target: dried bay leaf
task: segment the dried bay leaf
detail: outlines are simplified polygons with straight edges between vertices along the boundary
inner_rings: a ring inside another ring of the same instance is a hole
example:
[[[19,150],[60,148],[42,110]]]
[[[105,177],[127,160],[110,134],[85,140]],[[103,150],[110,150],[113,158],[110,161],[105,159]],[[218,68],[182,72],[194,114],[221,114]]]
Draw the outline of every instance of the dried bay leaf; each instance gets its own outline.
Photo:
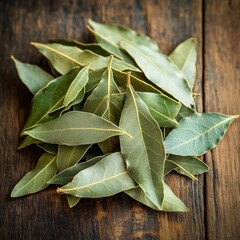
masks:
[[[37,144],[37,146],[44,150],[46,152],[50,154],[54,154],[56,155],[58,151],[58,146],[53,144],[44,143],[41,143]]]
[[[78,202],[79,202],[81,198],[73,196],[74,195],[67,195],[67,199],[69,207],[71,208],[78,204]]]
[[[41,123],[47,121],[56,117],[55,115],[51,115],[49,114],[56,110],[63,107],[63,101],[66,93],[71,83],[75,78],[79,72],[79,68],[75,68],[67,74],[59,77],[51,81],[47,86],[42,89],[36,94],[32,100],[31,109],[29,116],[25,124],[24,129],[25,130],[39,123]],[[57,117],[59,114],[58,112]]]
[[[169,186],[165,183],[163,183],[164,189],[164,198],[162,208],[157,207],[148,197],[144,191],[139,187],[125,191],[125,193],[134,199],[151,208],[159,211],[174,212],[187,212],[189,211],[187,207],[185,205],[172,191]]]
[[[56,165],[56,155],[53,155],[45,152],[39,160],[35,168],[26,174],[16,185],[13,189],[11,193],[11,197],[18,197],[37,192],[42,190],[48,186],[47,182],[54,176],[57,170]]]
[[[29,146],[33,144],[40,144],[43,142],[37,139],[35,139],[29,136],[24,136],[24,137],[18,148],[18,150],[22,149]]]
[[[48,182],[48,184],[51,184],[64,185],[72,181],[73,177],[79,173],[81,171],[92,166],[108,155],[101,155],[88,160],[85,162],[77,163],[77,164],[62,171],[51,178]]]
[[[120,128],[114,124],[98,116],[91,113],[84,112],[78,111],[72,111],[67,113],[66,113],[59,117],[42,124],[39,124],[32,128],[23,132],[23,135],[28,135],[36,139],[49,143],[63,145],[74,146],[87,144],[91,144],[101,142],[113,136],[120,135],[126,135],[131,139],[131,135]]]
[[[56,162],[58,171],[60,172],[74,165],[81,160],[84,155],[91,145],[87,145],[71,146],[59,145],[58,149],[57,158]]]
[[[206,163],[195,157],[189,156],[182,156],[170,155],[167,159],[165,165],[165,175],[174,170],[181,174],[186,176],[194,180],[196,180],[195,174],[196,175],[201,174],[208,171],[208,167]]]
[[[113,96],[111,95],[115,94],[120,93],[120,91],[117,85],[114,80],[113,75],[112,68],[111,70],[112,64],[112,60],[110,60],[108,67],[104,72],[100,81],[96,87],[89,96],[86,100],[84,105],[83,107],[83,111],[90,112],[103,117],[108,120],[114,123],[114,124],[118,124],[120,117],[123,105],[123,103],[119,101]]]
[[[176,120],[179,122],[181,119],[189,116],[197,112],[193,109],[188,107],[187,107],[183,105],[181,105],[181,107],[179,111],[177,117],[176,115]]]
[[[141,45],[133,46],[125,42],[121,42],[121,47],[129,53],[133,58],[144,73],[147,78],[151,81],[157,86],[181,102],[185,105],[189,107],[194,104],[193,97],[192,99],[191,91],[187,83],[183,77],[180,71],[168,60],[167,56],[164,55],[151,49]]]
[[[117,85],[114,80],[113,76],[112,67],[112,62],[113,58],[110,58],[110,61],[108,67],[103,74],[101,80],[97,86],[92,92],[86,100],[83,107],[83,111],[90,112],[102,117],[115,124],[118,125],[122,110],[123,106],[123,102],[118,100],[113,94],[121,93]],[[114,138],[111,138],[99,144],[100,148],[102,149],[103,153],[113,152],[115,149],[118,141]]]
[[[160,51],[158,46],[156,42],[152,39],[145,35],[137,33],[137,32],[131,29],[115,24],[103,24],[95,22],[91,20],[89,20],[89,24],[92,28],[88,28],[95,36],[98,43],[105,49],[116,56],[123,59],[128,60],[126,56],[122,50],[118,48],[118,43],[123,40],[127,42],[132,45],[134,45],[139,44],[144,45],[156,51]]]
[[[67,46],[77,47],[82,50],[88,50],[102,56],[109,56],[110,54],[110,53],[102,48],[100,44],[94,43],[84,43],[71,39],[51,39],[47,42],[51,43],[55,43]]]
[[[41,89],[49,83],[54,77],[50,74],[38,66],[36,65],[21,62],[12,56],[11,57],[15,64],[16,68],[18,72],[19,77],[22,81],[27,87],[34,95]]]
[[[180,103],[162,94],[153,93],[145,92],[138,92],[138,94],[148,107],[150,112],[154,118],[158,123],[160,127],[174,127],[178,126],[178,122],[174,119],[177,115],[180,109],[181,105]]]
[[[158,93],[162,93],[158,88],[152,85],[137,77],[131,74],[130,78],[131,82],[131,84],[134,88],[136,91],[151,92]],[[118,71],[113,69],[113,73],[115,81],[119,87],[120,86],[123,87],[125,92],[127,81],[127,73]]]
[[[171,132],[169,134],[164,141],[166,152],[170,154],[184,156],[199,156],[205,153],[216,146],[217,144],[222,138],[231,122],[239,116],[231,116],[215,113],[196,113],[184,118],[179,122],[179,126]]]
[[[128,86],[124,106],[121,117],[119,126],[133,136],[131,140],[123,136],[120,136],[120,143],[121,151],[125,160],[128,171],[130,175],[146,194],[153,203],[159,208],[161,208],[164,197],[163,182],[164,167],[165,157],[165,153],[161,131],[158,125],[152,117],[146,105],[137,94],[131,86]]]
[[[75,100],[79,93],[80,93],[87,83],[89,79],[89,75],[88,77],[89,71],[89,66],[87,66],[82,69],[81,69],[75,78],[71,83],[68,89],[64,98],[63,103],[64,106],[68,106],[71,102]]]
[[[183,74],[184,77],[187,81],[191,89],[193,89],[194,83],[196,76],[196,66],[197,56],[196,47],[196,43],[194,38],[189,38],[183,42],[178,45],[175,49],[170,55],[169,58],[179,69]]]
[[[129,175],[127,169],[126,169],[124,160],[120,152],[116,152],[111,154],[104,158],[94,165],[86,169],[79,172],[73,179],[70,183],[62,187],[57,189],[57,193],[62,193],[74,195],[74,196],[84,198],[95,198],[111,196],[123,191],[136,187],[135,183]]]
[[[107,67],[110,57],[105,57],[96,54],[88,50],[83,51],[76,47],[66,46],[59,44],[52,44],[32,43],[51,63],[54,68],[61,74],[65,74],[75,67],[81,67],[89,65],[90,70],[95,70]],[[136,71],[140,71],[138,68],[121,60],[114,59],[113,64],[113,68],[122,71],[127,70]]]

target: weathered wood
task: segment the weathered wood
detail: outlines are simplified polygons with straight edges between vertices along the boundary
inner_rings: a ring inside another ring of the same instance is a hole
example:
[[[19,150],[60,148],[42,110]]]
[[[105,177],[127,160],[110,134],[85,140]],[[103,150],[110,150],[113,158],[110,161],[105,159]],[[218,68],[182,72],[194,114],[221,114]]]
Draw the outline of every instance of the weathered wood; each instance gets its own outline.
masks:
[[[0,176],[1,185],[0,192],[0,233],[1,239],[123,239],[180,239],[184,240],[201,239],[207,239],[206,234],[209,238],[232,239],[239,234],[239,182],[237,175],[239,164],[237,160],[239,156],[238,148],[239,136],[235,122],[231,128],[225,139],[217,149],[207,156],[207,160],[216,175],[210,174],[206,175],[207,187],[207,193],[204,192],[204,176],[199,177],[198,181],[194,182],[178,175],[172,175],[167,181],[174,191],[186,204],[190,208],[190,212],[185,214],[156,212],[134,201],[124,194],[104,199],[84,199],[73,209],[68,208],[65,196],[56,194],[54,186],[39,193],[16,199],[9,199],[11,190],[18,180],[28,171],[33,168],[41,152],[36,148],[30,148],[19,151],[15,150],[19,143],[19,135],[27,116],[32,96],[19,80],[13,64],[10,59],[11,54],[23,61],[39,64],[48,70],[46,62],[28,42],[33,41],[45,42],[50,38],[71,38],[83,41],[93,40],[85,28],[88,18],[103,22],[114,22],[131,27],[154,38],[164,53],[168,53],[179,43],[189,37],[193,36],[197,38],[198,52],[198,76],[194,91],[200,94],[197,100],[197,110],[202,112],[204,99],[205,110],[219,111],[231,114],[240,113],[235,96],[239,88],[239,47],[235,46],[239,37],[239,13],[235,9],[239,8],[239,3],[233,1],[221,4],[213,1],[206,3],[205,19],[202,18],[203,12],[201,0],[191,1],[186,0],[176,1],[133,0],[123,1],[117,0],[67,1],[13,0],[11,1],[0,1],[0,14],[1,62],[0,73],[1,77],[0,98],[0,157],[1,161]],[[205,50],[204,93],[202,82],[202,29],[204,20],[206,25],[204,34]],[[206,212],[204,207],[205,199],[207,204]],[[231,183],[230,187],[226,188],[227,183]]]
[[[234,1],[221,1],[214,0],[205,2],[204,35],[204,67],[204,103],[205,111],[220,112],[232,115],[240,114],[240,99],[239,95],[240,85],[240,47],[239,43],[240,35],[240,3],[238,0]],[[240,167],[240,163],[239,159],[240,153],[239,142],[240,144],[239,119],[231,125],[231,127],[218,147],[206,155],[206,160],[210,167],[210,171],[206,176],[206,199],[207,233],[208,239],[216,239],[220,240],[231,239],[240,239],[240,181],[239,177]]]

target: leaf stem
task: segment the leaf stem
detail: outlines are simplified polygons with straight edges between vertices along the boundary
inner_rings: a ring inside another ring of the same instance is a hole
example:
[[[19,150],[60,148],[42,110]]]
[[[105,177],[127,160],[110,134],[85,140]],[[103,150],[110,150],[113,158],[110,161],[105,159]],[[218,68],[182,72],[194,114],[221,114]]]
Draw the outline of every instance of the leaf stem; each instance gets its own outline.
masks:
[[[127,87],[130,87],[131,83],[131,71],[127,72]]]

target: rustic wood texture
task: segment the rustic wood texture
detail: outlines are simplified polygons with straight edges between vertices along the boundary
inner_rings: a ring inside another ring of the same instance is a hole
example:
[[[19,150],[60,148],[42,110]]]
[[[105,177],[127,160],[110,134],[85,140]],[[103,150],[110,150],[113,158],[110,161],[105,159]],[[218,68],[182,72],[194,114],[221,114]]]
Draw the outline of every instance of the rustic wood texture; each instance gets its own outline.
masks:
[[[190,213],[167,213],[157,212],[141,205],[123,194],[103,199],[84,199],[73,209],[68,208],[65,196],[56,194],[54,186],[39,193],[16,199],[10,199],[11,190],[18,180],[28,171],[34,167],[37,160],[41,153],[37,148],[30,148],[19,151],[16,150],[19,143],[19,135],[28,114],[31,99],[31,95],[19,80],[13,64],[10,59],[11,54],[23,61],[39,64],[48,70],[46,62],[29,43],[30,41],[45,42],[50,38],[71,38],[83,41],[92,41],[93,39],[85,28],[88,18],[103,22],[113,22],[128,26],[153,37],[158,43],[163,52],[168,53],[180,42],[191,36],[196,38],[198,46],[198,76],[194,91],[201,95],[196,99],[198,111],[216,111],[228,114],[239,114],[240,66],[240,48],[238,43],[240,38],[240,1],[222,1],[212,0],[203,2],[199,0],[194,1],[184,0],[179,1],[129,0],[125,1],[117,0],[62,1],[34,0],[25,1],[21,0],[0,1],[0,55],[1,59],[0,72],[0,158],[1,162],[0,173],[0,238],[4,240],[21,239],[135,239],[156,239],[171,240],[180,239],[184,240],[201,239],[240,239],[240,182],[238,173],[240,172],[239,153],[239,120],[233,123],[225,138],[216,149],[210,152],[205,158],[211,169],[205,176],[201,176],[194,182],[186,178],[173,174],[167,181],[174,191],[186,204],[190,209]]]
[[[205,21],[204,33],[204,111],[223,112],[227,114],[240,114],[240,99],[239,95],[240,89],[240,46],[239,42],[240,36],[240,1],[223,1],[220,5],[218,0],[206,1],[204,23]],[[240,219],[239,215],[240,211],[240,180],[239,176],[240,170],[240,160],[239,162],[240,150],[239,145],[240,141],[239,120],[231,126],[224,139],[217,148],[207,154],[206,161],[209,165],[211,170],[206,176],[206,190],[205,194],[206,204],[206,213],[207,235],[209,239],[240,239]]]

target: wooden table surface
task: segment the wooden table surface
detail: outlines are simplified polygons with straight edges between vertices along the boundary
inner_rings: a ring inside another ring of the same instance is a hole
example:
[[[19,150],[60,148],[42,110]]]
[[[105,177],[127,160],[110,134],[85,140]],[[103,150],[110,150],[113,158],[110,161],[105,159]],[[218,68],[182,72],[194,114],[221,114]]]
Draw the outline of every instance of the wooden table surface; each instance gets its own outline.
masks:
[[[88,18],[103,22],[113,22],[128,26],[149,35],[156,40],[164,53],[169,53],[178,43],[192,36],[197,39],[198,62],[198,73],[195,91],[201,95],[196,99],[198,111],[209,111],[235,115],[240,113],[240,1],[236,0],[151,0],[147,1],[133,0],[94,0],[82,1],[72,0],[68,1],[28,0],[0,0],[0,9],[0,140],[0,239],[46,240],[65,239],[135,239],[192,240],[199,239],[234,240],[240,239],[240,156],[239,145],[240,141],[239,119],[232,124],[226,135],[217,148],[207,154],[203,159],[210,165],[210,171],[194,182],[176,174],[166,180],[176,194],[181,198],[190,209],[190,213],[169,213],[157,212],[141,205],[123,194],[103,199],[82,199],[75,208],[69,210],[65,197],[56,193],[54,187],[39,193],[16,199],[10,199],[10,192],[18,180],[28,171],[33,168],[41,152],[33,147],[20,151],[16,150],[20,140],[19,135],[27,116],[32,96],[18,78],[14,65],[9,58],[11,54],[23,61],[38,64],[45,67],[46,63],[33,47],[28,44],[32,41],[45,42],[50,38],[72,38],[87,42],[93,40],[85,28]]]

